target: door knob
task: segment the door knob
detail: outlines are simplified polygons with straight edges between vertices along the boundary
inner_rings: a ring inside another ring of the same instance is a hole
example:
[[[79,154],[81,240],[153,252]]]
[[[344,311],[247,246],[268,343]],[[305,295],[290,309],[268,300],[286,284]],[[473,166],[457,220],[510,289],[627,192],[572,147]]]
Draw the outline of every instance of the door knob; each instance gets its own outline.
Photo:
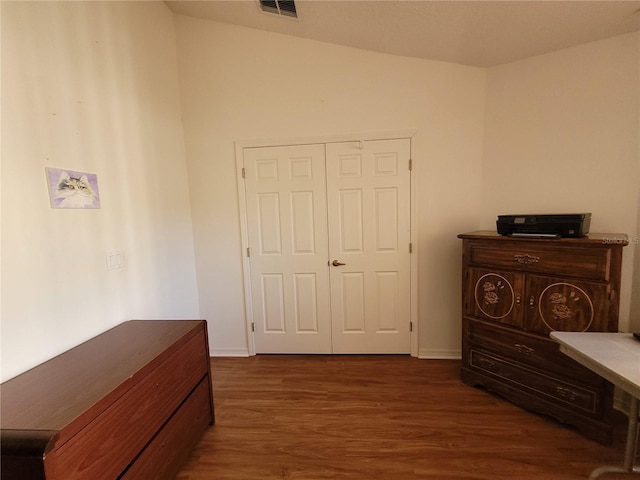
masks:
[[[333,260],[332,265],[334,266],[338,266],[347,265],[344,263],[342,263],[337,260]]]

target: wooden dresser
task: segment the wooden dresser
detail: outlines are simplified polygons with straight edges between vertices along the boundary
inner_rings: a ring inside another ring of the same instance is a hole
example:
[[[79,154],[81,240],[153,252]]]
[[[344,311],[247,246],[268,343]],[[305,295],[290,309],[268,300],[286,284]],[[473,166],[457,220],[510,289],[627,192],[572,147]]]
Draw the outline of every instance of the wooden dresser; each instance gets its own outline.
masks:
[[[628,240],[625,234],[590,234],[584,238],[532,239],[501,236],[494,232],[483,231],[458,235],[463,240],[462,331],[463,360],[460,378],[469,385],[482,386],[527,409],[554,417],[561,422],[575,426],[586,436],[606,445],[612,441],[613,389],[611,384],[561,353],[556,342],[548,338],[551,331],[586,331],[617,332],[622,251]]]
[[[122,324],[0,385],[1,406],[1,479],[6,480],[66,480],[73,479],[102,480],[128,479],[153,480],[174,478],[187,456],[206,428],[214,423],[213,401],[206,322],[201,320],[167,321],[137,320]]]

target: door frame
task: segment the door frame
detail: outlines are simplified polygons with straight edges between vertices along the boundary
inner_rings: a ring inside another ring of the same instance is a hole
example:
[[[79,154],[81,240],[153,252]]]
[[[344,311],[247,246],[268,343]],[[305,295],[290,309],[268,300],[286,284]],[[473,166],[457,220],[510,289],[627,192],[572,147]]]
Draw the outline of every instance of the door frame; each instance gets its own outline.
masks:
[[[253,148],[349,142],[362,142],[366,141],[406,139],[410,140],[410,152],[412,167],[410,174],[410,239],[412,246],[412,250],[410,258],[410,320],[411,324],[410,339],[410,355],[418,358],[418,340],[419,336],[418,313],[418,278],[417,269],[418,265],[417,192],[416,172],[420,166],[415,157],[415,145],[414,138],[417,130],[380,133],[357,134],[296,138],[268,139],[258,140],[239,140],[235,142],[236,175],[241,239],[241,252],[243,275],[244,307],[245,327],[248,351],[250,357],[256,355],[255,343],[252,328],[254,321],[251,292],[251,270],[250,259],[247,253],[249,248],[248,219],[244,180],[243,176],[244,160],[243,152],[245,148]]]

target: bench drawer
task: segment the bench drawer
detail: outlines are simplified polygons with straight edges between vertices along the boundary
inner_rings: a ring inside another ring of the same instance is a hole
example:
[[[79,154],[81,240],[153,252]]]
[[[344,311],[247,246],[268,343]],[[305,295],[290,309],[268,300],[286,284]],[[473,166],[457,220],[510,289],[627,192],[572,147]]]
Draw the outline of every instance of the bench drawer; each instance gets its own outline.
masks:
[[[175,478],[183,461],[187,459],[190,451],[201,436],[211,418],[211,413],[209,399],[209,383],[205,377],[181,407],[163,428],[127,472],[119,480],[170,480]]]
[[[139,383],[125,394],[56,452],[53,468],[58,478],[66,478],[94,480],[117,478],[141,451],[149,440],[161,427],[167,419],[178,407],[191,390],[207,373],[207,354],[201,332],[195,335]]]

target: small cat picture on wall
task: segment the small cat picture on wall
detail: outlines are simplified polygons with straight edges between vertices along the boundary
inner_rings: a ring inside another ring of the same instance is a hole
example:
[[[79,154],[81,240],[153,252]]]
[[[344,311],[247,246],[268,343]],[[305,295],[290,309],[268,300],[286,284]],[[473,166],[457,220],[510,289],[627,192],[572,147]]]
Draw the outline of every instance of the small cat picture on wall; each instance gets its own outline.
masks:
[[[93,209],[100,208],[100,202],[97,179],[95,174],[55,168],[46,167],[47,176],[51,206],[52,208],[75,209]]]

